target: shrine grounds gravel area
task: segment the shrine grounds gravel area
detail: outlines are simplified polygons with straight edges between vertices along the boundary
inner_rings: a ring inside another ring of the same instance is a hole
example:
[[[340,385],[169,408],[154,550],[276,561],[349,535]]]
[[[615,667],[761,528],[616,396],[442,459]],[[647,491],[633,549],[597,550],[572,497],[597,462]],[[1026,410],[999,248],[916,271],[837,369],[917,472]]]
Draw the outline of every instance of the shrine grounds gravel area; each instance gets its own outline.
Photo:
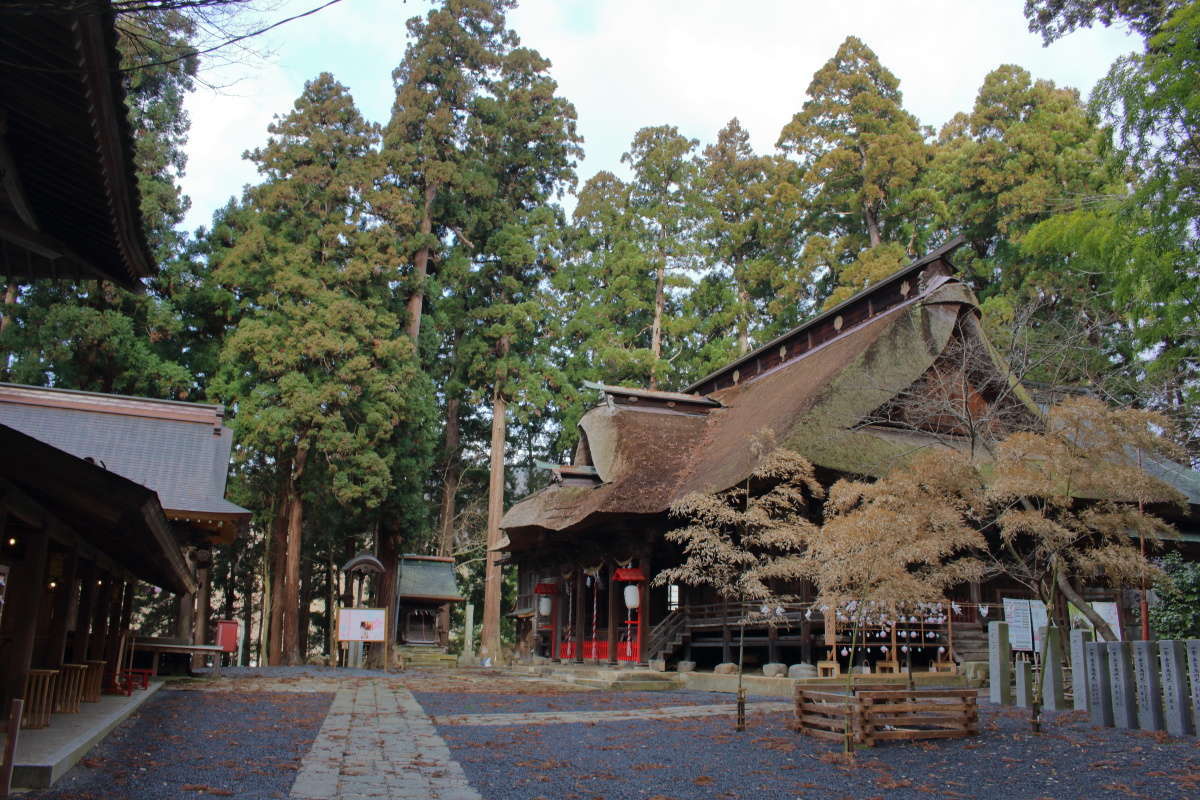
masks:
[[[220,680],[179,681],[159,692],[50,791],[22,793],[23,800],[202,800],[206,797],[270,800],[286,798],[335,697],[353,696],[370,710],[385,693],[413,694],[426,714],[456,723],[437,725],[433,746],[427,733],[420,753],[437,751],[439,735],[462,770],[483,800],[745,800],[985,798],[999,800],[1101,800],[1112,797],[1169,800],[1200,797],[1200,739],[1092,727],[1083,713],[1045,714],[1042,735],[1031,734],[1026,711],[980,703],[982,734],[968,739],[886,744],[860,751],[848,762],[836,744],[801,736],[791,729],[791,712],[750,709],[747,732],[733,731],[733,716],[684,716],[596,721],[595,712],[734,703],[732,695],[686,691],[613,693],[480,670],[380,673],[301,667],[226,671]],[[337,763],[347,787],[363,781],[381,787],[379,793],[341,788],[327,800],[388,797],[385,768],[404,760],[368,765],[349,755]],[[562,721],[523,726],[525,713],[554,712]],[[474,714],[490,717],[511,713],[512,725],[469,724]],[[434,780],[448,771],[441,766],[430,774]]]
[[[609,711],[635,709],[653,709],[675,706],[734,704],[734,697],[727,693],[688,691],[614,692],[600,690],[584,691],[561,691],[543,694],[521,694],[468,691],[454,694],[420,691],[419,684],[413,683],[410,688],[425,712],[433,716],[456,714],[486,714],[527,712],[532,713],[559,711]]]
[[[982,704],[981,737],[934,742],[889,744],[859,751],[850,765],[842,759],[838,745],[802,737],[791,730],[789,712],[751,712],[747,732],[735,733],[731,717],[687,718],[520,727],[442,726],[438,729],[475,788],[488,800],[660,800],[826,798],[994,798],[1001,799],[1195,798],[1200,796],[1200,741],[1091,727],[1082,713],[1047,714],[1042,736],[1030,734],[1027,713]]]
[[[286,799],[300,762],[321,726],[334,695],[329,693],[206,691],[166,688],[151,698],[67,774],[50,790],[21,794],[22,800],[165,800],[214,796],[248,800]]]

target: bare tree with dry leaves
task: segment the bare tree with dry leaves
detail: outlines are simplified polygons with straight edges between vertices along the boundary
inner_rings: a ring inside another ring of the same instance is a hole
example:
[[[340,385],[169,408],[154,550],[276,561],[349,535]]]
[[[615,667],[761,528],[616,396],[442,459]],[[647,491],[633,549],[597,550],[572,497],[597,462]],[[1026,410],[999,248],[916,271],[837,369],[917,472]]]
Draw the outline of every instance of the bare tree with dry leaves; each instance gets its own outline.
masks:
[[[1042,431],[1013,433],[998,445],[987,494],[1000,532],[1000,546],[992,552],[1003,572],[1029,589],[1053,614],[1060,596],[1078,608],[1106,640],[1117,640],[1116,634],[1084,598],[1076,582],[1122,588],[1151,585],[1161,574],[1145,554],[1146,546],[1175,535],[1174,529],[1152,511],[1185,502],[1182,494],[1149,471],[1156,465],[1169,469],[1184,454],[1163,435],[1169,426],[1162,414],[1138,409],[1114,409],[1094,398],[1076,396],[1048,409]]]

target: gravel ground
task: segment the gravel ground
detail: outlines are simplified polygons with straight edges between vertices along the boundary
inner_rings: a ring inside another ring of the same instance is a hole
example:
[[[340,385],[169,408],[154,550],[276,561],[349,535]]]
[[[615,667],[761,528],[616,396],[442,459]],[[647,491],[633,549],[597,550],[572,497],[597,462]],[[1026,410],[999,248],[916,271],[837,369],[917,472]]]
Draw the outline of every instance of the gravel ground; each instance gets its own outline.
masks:
[[[653,709],[674,706],[689,706],[734,703],[736,699],[730,694],[693,691],[621,692],[589,691],[569,693],[529,694],[518,695],[493,692],[462,692],[452,694],[419,690],[414,683],[411,690],[425,712],[434,716],[453,714],[531,713],[553,711],[601,711],[637,708]]]
[[[443,726],[438,728],[474,786],[487,800],[629,800],[701,800],[707,798],[887,798],[893,800],[930,797],[1064,800],[1132,797],[1159,800],[1200,797],[1200,741],[1094,728],[1079,714],[1049,715],[1043,736],[1030,734],[1025,713],[983,705],[982,736],[970,739],[884,745],[858,752],[853,765],[844,764],[836,745],[800,737],[789,728],[789,713],[751,713],[747,732],[733,732],[731,717],[521,727]]]
[[[120,726],[49,791],[21,794],[23,800],[170,800],[178,798],[230,797],[240,800],[268,800],[287,797],[298,766],[320,728],[334,695],[325,693],[259,692],[219,692],[164,689],[148,700],[136,714]]]
[[[261,677],[272,678],[300,678],[333,679],[349,677],[380,677],[385,674],[378,670],[355,669],[319,666],[273,666],[269,667],[222,667],[221,676],[227,678]],[[197,675],[210,675],[212,670],[198,670]]]

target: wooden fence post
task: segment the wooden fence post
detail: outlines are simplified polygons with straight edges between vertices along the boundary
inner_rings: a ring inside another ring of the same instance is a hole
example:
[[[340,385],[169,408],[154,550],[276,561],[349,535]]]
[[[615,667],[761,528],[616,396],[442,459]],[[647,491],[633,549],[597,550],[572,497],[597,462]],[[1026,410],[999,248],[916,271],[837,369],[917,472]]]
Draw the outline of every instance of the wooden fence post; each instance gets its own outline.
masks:
[[[24,699],[17,698],[12,701],[10,714],[7,726],[7,738],[2,761],[0,761],[0,800],[10,797],[11,785],[14,768],[16,746],[23,711]]]

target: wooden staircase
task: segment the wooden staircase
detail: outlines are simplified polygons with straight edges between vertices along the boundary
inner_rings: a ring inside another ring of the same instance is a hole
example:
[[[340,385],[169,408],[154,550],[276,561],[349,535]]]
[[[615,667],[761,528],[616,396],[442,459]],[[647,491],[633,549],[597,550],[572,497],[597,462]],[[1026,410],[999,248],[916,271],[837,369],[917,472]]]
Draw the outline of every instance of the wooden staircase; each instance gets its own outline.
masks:
[[[690,640],[690,629],[688,623],[688,613],[686,608],[681,608],[671,612],[652,628],[647,641],[647,657],[652,658],[661,658],[665,660],[673,658],[678,649]]]
[[[396,655],[401,659],[405,669],[452,669],[457,667],[457,656],[446,653],[437,647],[423,646],[402,645],[396,647]]]

